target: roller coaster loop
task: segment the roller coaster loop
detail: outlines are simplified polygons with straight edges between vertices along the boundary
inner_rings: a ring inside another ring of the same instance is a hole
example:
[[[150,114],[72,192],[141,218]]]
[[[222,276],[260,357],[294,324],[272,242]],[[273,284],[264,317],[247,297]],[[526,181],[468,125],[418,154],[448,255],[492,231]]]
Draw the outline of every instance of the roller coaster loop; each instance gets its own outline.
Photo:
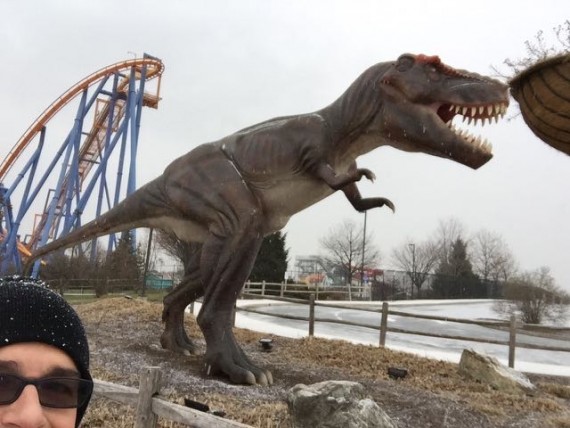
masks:
[[[0,273],[21,272],[22,262],[33,250],[81,225],[82,215],[88,208],[96,216],[100,215],[105,205],[108,210],[136,188],[136,162],[142,106],[158,108],[161,77],[165,67],[160,59],[146,54],[142,57],[119,62],[103,68],[76,83],[52,103],[30,126],[9,152],[0,164]],[[72,105],[78,104],[70,131],[56,152],[44,150],[49,122],[67,105]],[[21,241],[19,228],[23,224],[33,224],[32,232]],[[116,180],[108,179],[109,169],[116,164]],[[109,236],[108,251],[116,244],[115,236]],[[91,258],[96,257],[96,242],[91,242]],[[45,195],[43,206],[37,200],[37,196],[43,191]],[[26,150],[34,140],[39,140],[34,151]],[[127,177],[126,190],[121,189],[125,169]],[[39,206],[40,213],[31,218],[29,213]],[[20,199],[16,213],[11,200]],[[33,276],[38,275],[39,262],[34,265]],[[146,84],[154,78],[153,92]],[[20,172],[11,175],[17,166]],[[23,165],[25,153],[30,153]]]

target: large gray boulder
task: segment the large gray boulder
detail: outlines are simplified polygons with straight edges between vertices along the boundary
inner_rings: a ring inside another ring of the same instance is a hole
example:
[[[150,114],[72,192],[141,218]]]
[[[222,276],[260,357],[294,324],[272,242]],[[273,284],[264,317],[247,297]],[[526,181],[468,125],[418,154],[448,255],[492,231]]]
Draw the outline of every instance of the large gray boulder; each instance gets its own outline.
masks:
[[[396,428],[396,425],[375,402],[366,396],[364,387],[360,383],[345,381],[326,381],[310,385],[298,384],[289,390],[287,397],[288,406],[294,428],[366,428],[370,427],[387,428]]]
[[[530,394],[534,393],[535,387],[525,375],[515,370],[501,364],[496,358],[482,354],[470,349],[465,349],[462,354],[459,365],[459,373],[467,378],[475,380],[487,385],[496,390],[508,393],[517,394],[523,393]]]

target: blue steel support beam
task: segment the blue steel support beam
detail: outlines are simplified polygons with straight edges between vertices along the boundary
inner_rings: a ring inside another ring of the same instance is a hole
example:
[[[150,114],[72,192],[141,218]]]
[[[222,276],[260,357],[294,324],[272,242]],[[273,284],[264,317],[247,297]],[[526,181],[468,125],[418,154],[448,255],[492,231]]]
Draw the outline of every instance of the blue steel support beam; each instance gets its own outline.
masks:
[[[125,158],[127,139],[127,133],[125,130],[122,135],[120,150],[119,161],[117,168],[117,175],[115,187],[115,192],[113,202],[113,206],[117,205],[119,201],[122,184]],[[116,242],[115,235],[111,234],[108,239],[107,251],[108,253],[116,246]],[[128,129],[128,108],[124,120],[125,125]]]
[[[6,272],[11,266],[12,262],[16,268],[21,268],[21,263],[16,245],[8,245],[9,236],[13,233],[13,229],[11,229],[13,222],[13,214],[10,199],[5,197],[6,193],[6,188],[0,184],[0,199],[2,200],[3,208],[1,213],[6,223],[6,230],[2,232],[8,236],[5,236],[3,244],[0,248],[1,261],[0,266],[2,272]]]
[[[49,238],[49,233],[52,225],[55,219],[58,200],[62,190],[66,176],[67,168],[76,140],[79,140],[81,136],[81,129],[83,122],[83,118],[86,113],[85,109],[86,103],[87,89],[85,89],[82,94],[73,128],[71,132],[64,160],[54,194],[48,210],[47,220],[42,231],[41,237],[38,243],[39,247],[43,246]],[[39,260],[34,263],[32,274],[33,277],[37,277],[39,272],[40,260]]]
[[[130,112],[129,116],[130,124],[130,160],[128,181],[127,188],[127,195],[132,194],[136,189],[136,162],[138,146],[136,123],[137,109],[138,106],[135,82],[136,76],[136,70],[132,66],[129,85],[129,108]],[[131,243],[133,247],[132,250],[136,249],[136,234],[134,230],[128,232],[131,236]]]
[[[99,154],[100,160],[109,149],[113,132],[113,123],[115,119],[115,111],[117,99],[117,88],[119,81],[119,74],[116,72],[113,81],[113,86],[111,96],[109,103],[109,111],[105,136],[105,140],[104,149]],[[100,216],[102,211],[104,192],[107,191],[107,165],[105,162],[101,174],[99,192],[97,200],[96,213],[96,217]],[[97,257],[97,238],[94,238],[91,243],[91,250],[90,259],[91,263],[94,263]],[[110,201],[107,201],[107,206],[110,207]]]
[[[10,229],[6,231],[6,236],[0,246],[0,255],[4,255],[0,265],[0,272],[6,272],[9,264],[9,260],[12,259],[17,271],[21,272],[21,259],[17,247],[18,230],[24,215],[26,202],[29,198],[29,194],[43,147],[45,139],[45,127],[42,127],[40,134],[40,140],[37,148],[11,188],[5,192],[4,198],[7,202],[9,207],[10,196],[13,191],[29,170],[30,171],[22,199],[23,203],[21,205],[15,220],[13,220],[11,211],[6,215],[8,228]]]
[[[74,214],[74,218],[69,228],[76,226],[78,220],[86,205],[101,174],[104,164],[106,164],[114,149],[119,138],[125,131],[126,123],[124,120],[112,141],[109,149],[101,159],[101,161],[98,166],[83,193]],[[62,231],[62,235],[67,234],[71,229]]]
[[[21,204],[25,206],[24,211],[28,211],[31,205],[35,200],[35,199],[44,186],[47,180],[53,171],[68,146],[71,136],[71,132],[70,132],[56,153],[54,157],[41,178],[38,182],[32,194],[28,200]],[[96,95],[94,95],[89,101],[86,106],[87,110],[91,108],[96,99]],[[97,91],[100,91],[106,81],[107,81],[108,77],[105,77],[102,81],[97,87]],[[43,132],[45,132],[45,125]]]

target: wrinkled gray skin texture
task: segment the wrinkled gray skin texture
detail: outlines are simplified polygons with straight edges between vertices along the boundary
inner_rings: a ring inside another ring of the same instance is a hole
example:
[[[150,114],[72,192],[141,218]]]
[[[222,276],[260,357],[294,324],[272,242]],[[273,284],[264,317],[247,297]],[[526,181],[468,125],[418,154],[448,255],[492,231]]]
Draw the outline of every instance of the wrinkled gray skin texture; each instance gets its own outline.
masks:
[[[232,316],[236,299],[249,275],[264,236],[282,229],[293,215],[338,191],[342,191],[355,209],[361,211],[387,206],[394,210],[393,202],[381,197],[362,198],[356,183],[363,178],[374,180],[373,171],[357,167],[356,158],[378,147],[386,145],[410,152],[420,152],[452,160],[472,168],[480,167],[492,158],[490,149],[451,130],[446,124],[457,114],[476,119],[489,119],[503,114],[508,104],[507,87],[498,81],[447,66],[434,56],[404,54],[396,61],[380,63],[368,69],[332,104],[316,112],[272,119],[244,129],[217,141],[201,145],[171,163],[159,177],[140,188],[101,217],[38,249],[27,264],[52,251],[69,247],[102,235],[144,227],[158,228],[176,235],[181,241],[198,243],[198,251],[188,251],[183,282],[164,298],[162,346],[176,352],[194,353],[195,347],[183,328],[184,310],[196,298],[203,297],[203,304],[197,320],[206,342],[205,365],[209,374],[221,374],[238,384],[271,384],[273,380],[270,372],[253,364],[236,341],[232,329]]]

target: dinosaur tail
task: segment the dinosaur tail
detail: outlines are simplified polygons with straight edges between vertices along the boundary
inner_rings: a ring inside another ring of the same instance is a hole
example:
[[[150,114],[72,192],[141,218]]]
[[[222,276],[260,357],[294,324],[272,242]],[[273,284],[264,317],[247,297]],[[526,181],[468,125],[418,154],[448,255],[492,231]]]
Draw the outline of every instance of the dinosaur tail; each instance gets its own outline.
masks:
[[[153,212],[149,211],[154,207],[156,210],[156,205],[148,202],[153,200],[153,196],[157,194],[160,178],[150,182],[130,195],[124,200],[108,211],[92,221],[49,243],[35,250],[26,262],[24,273],[28,272],[33,262],[51,252],[68,248],[73,246],[96,238],[114,233],[126,231],[140,227],[148,226],[148,219],[153,216]]]

